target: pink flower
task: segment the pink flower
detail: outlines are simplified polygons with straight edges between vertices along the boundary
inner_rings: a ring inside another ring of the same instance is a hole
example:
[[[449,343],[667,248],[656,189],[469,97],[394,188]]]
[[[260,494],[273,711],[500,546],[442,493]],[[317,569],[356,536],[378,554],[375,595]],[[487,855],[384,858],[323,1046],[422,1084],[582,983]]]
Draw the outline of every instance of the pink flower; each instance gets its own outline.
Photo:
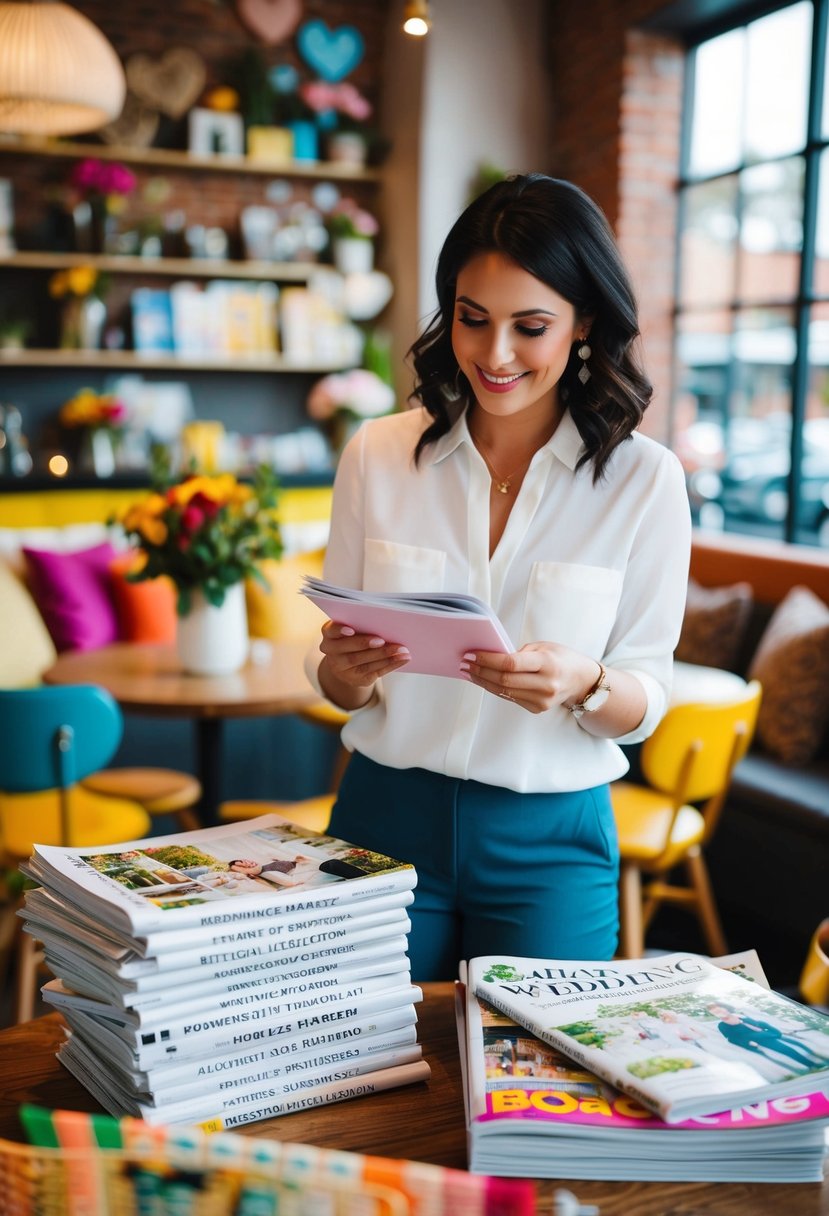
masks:
[[[135,189],[136,177],[126,166],[117,162],[107,162],[92,158],[85,158],[74,165],[70,178],[71,185],[84,194],[91,195],[99,194],[103,195],[114,194],[127,195]]]
[[[183,532],[191,536],[202,526],[205,521],[205,513],[191,501],[182,513],[181,522]]]
[[[365,121],[371,116],[372,108],[369,102],[358,91],[352,84],[344,83],[339,86],[338,93],[338,99],[333,107],[357,121]]]

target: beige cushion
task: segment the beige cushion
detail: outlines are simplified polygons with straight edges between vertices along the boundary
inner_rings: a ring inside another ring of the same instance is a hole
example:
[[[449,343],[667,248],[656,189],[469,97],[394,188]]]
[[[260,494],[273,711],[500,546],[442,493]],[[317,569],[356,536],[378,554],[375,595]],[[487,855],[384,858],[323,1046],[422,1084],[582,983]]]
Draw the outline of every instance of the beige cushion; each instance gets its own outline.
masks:
[[[53,664],[56,658],[56,650],[43,620],[31,595],[4,559],[0,558],[0,676],[0,686],[10,688],[38,685],[44,671]]]
[[[769,753],[791,765],[803,765],[815,757],[829,730],[829,608],[809,588],[793,587],[776,609],[761,639],[752,662],[749,675],[762,683],[764,692],[758,720],[757,739]]]
[[[733,585],[708,588],[689,578],[685,613],[679,642],[675,654],[676,659],[685,662],[732,670],[736,668],[738,657],[753,603],[753,592],[750,583],[742,582]]]

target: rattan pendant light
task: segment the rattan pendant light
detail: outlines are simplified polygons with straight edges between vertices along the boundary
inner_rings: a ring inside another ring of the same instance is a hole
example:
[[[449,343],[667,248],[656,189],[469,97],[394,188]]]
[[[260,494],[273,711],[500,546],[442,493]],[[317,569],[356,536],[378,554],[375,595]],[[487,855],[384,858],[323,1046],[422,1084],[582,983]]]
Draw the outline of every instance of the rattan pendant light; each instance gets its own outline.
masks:
[[[91,21],[69,5],[51,0],[0,2],[0,132],[43,135],[67,135],[94,130],[117,118],[122,109],[126,87],[123,68],[111,44]]]

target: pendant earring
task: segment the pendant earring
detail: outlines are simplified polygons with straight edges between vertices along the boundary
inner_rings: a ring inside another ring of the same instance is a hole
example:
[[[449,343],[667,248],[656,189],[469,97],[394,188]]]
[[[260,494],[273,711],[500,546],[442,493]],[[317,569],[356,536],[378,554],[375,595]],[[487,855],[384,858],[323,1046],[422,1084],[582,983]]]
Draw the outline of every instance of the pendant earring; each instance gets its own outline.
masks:
[[[459,366],[452,381],[455,399],[461,399],[464,395],[464,390],[460,383],[460,379],[463,374]]]
[[[591,373],[587,365],[587,361],[590,357],[592,353],[591,347],[585,341],[578,349],[577,353],[579,358],[583,361],[582,366],[578,372],[578,377],[581,383],[585,385],[591,377]]]

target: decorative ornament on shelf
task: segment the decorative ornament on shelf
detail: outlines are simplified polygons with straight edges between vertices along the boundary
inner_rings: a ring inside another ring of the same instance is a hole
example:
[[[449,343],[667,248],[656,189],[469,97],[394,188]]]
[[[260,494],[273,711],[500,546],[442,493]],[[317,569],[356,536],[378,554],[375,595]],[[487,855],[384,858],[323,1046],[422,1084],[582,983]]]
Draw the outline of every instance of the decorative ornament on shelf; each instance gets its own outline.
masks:
[[[236,0],[236,11],[240,20],[259,40],[267,45],[275,45],[285,40],[293,33],[302,17],[303,8],[302,0]]]
[[[307,21],[297,32],[297,45],[304,62],[326,82],[333,83],[341,81],[359,65],[364,55],[364,40],[359,30],[352,26],[344,25],[332,30],[321,19]]]
[[[155,58],[145,53],[138,53],[131,56],[126,62],[126,77],[131,91],[146,105],[173,119],[179,119],[196,103],[204,88],[206,77],[205,62],[197,52],[188,47],[174,47]]]
[[[379,231],[378,222],[372,214],[361,207],[352,198],[341,198],[324,219],[329,236],[333,261],[338,271],[343,275],[372,273],[374,264],[374,250],[373,239]]]

